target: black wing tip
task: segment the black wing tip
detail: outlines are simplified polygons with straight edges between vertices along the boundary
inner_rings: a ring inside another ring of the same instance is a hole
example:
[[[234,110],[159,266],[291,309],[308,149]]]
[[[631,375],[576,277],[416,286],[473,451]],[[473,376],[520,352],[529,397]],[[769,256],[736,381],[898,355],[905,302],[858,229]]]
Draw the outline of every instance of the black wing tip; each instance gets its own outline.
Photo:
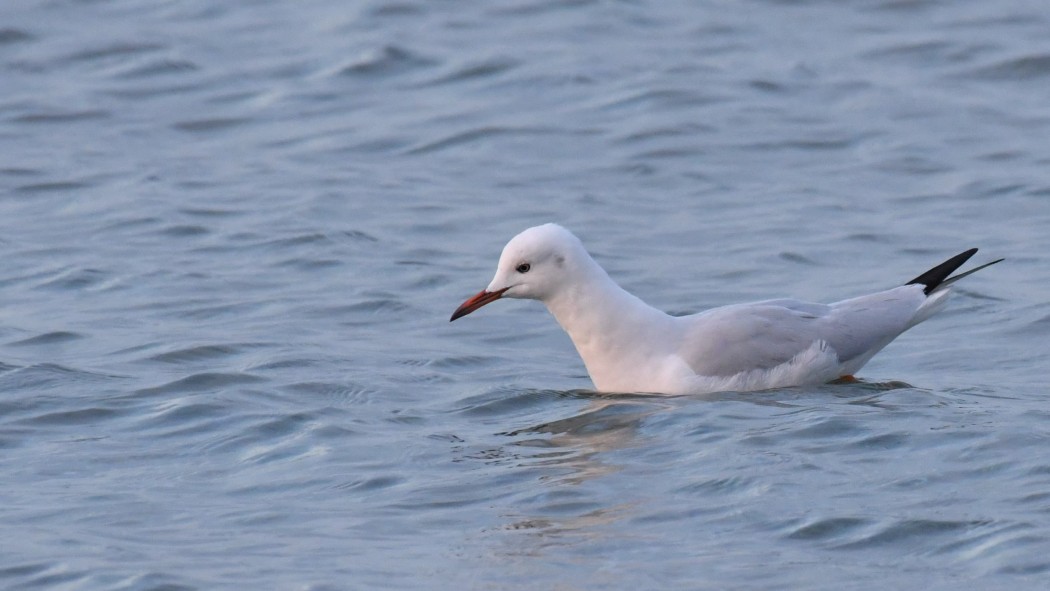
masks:
[[[987,264],[955,277],[948,277],[969,259],[978,252],[979,248],[971,248],[930,269],[904,285],[920,284],[924,286],[924,294],[929,295],[939,287],[948,284],[982,268],[1001,261],[1002,259]]]

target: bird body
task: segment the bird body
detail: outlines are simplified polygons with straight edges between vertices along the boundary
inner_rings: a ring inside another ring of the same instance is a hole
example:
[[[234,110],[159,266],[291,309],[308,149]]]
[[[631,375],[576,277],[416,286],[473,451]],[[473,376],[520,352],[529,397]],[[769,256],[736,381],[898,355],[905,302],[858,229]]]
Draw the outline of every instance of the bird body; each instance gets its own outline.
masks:
[[[872,294],[828,304],[779,299],[720,307],[677,318],[654,308],[618,286],[588,253],[573,233],[553,223],[528,229],[512,239],[503,250],[495,276],[487,288],[462,304],[451,317],[452,321],[502,297],[540,299],[573,341],[597,390],[607,392],[638,392],[678,394],[724,391],[747,391],[826,382],[853,375],[879,351],[907,329],[930,317],[945,305],[953,281],[999,260],[951,278],[947,277],[977,250],[971,249],[928,271],[908,284]]]

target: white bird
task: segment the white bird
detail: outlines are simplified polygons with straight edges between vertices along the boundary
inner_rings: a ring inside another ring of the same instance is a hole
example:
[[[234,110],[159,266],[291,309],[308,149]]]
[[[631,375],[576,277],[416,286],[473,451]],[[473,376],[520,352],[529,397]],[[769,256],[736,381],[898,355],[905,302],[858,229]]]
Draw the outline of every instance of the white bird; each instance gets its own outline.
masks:
[[[970,249],[925,272],[903,286],[830,304],[781,299],[725,306],[677,318],[654,308],[618,286],[587,252],[579,239],[565,228],[551,223],[527,229],[513,238],[504,248],[494,277],[486,289],[465,301],[451,316],[451,322],[503,297],[541,300],[574,343],[597,390],[605,392],[634,392],[676,394],[758,390],[850,379],[868,360],[903,332],[930,317],[945,305],[952,282],[1004,259],[999,259],[952,277],[948,277],[978,250]]]

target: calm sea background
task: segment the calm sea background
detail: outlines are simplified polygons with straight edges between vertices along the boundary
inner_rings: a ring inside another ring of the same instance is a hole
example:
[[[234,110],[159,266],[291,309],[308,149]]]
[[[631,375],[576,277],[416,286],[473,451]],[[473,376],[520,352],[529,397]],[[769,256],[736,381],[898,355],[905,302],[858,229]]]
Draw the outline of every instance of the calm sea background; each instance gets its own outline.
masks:
[[[0,5],[0,588],[92,590],[337,589],[784,589],[1046,589],[1050,580],[1050,69],[1050,9],[1036,0],[706,1],[301,1],[13,0]],[[948,310],[894,342],[862,371],[860,384],[670,398],[596,395],[568,339],[538,302],[503,301],[449,325],[451,310],[490,281],[502,244],[522,229],[551,220],[573,229],[620,284],[656,306],[680,315],[727,303],[786,296],[832,301],[900,284],[967,247],[982,247],[974,261],[1007,260],[962,282]]]

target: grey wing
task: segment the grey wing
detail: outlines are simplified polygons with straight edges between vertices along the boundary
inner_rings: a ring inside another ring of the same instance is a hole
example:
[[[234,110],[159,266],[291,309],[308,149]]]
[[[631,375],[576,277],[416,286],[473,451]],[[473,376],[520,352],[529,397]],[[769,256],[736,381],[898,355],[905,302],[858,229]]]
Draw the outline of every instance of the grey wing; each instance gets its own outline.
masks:
[[[861,364],[907,328],[926,298],[919,286],[905,286],[828,305],[785,299],[722,307],[682,319],[688,323],[680,355],[697,374],[712,376],[729,376],[753,369],[770,369],[788,361],[820,340],[832,348],[842,364],[859,359]]]
[[[831,304],[831,312],[824,323],[824,338],[836,352],[841,362],[850,365],[850,372],[857,370],[875,354],[907,329],[924,320],[941,308],[950,292],[946,291],[927,296],[919,285],[912,284]]]

